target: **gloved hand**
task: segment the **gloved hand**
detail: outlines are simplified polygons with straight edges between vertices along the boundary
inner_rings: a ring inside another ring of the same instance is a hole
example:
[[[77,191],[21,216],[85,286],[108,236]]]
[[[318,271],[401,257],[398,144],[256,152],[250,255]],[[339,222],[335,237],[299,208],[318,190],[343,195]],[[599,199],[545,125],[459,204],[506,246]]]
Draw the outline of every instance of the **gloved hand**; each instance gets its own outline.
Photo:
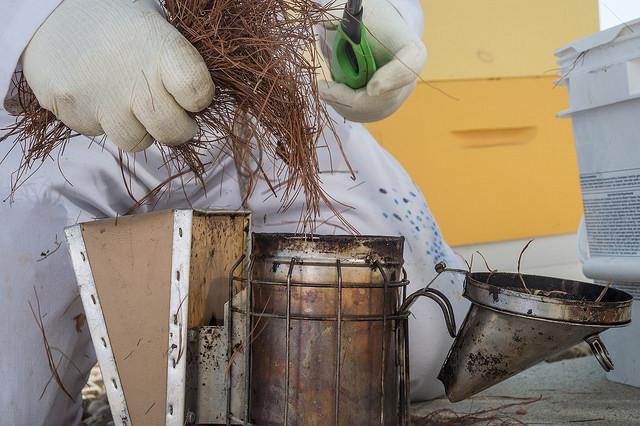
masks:
[[[345,85],[331,81],[319,81],[319,90],[321,97],[346,119],[357,122],[371,122],[380,120],[393,114],[404,102],[415,88],[418,75],[426,63],[427,51],[420,38],[409,27],[389,0],[363,0],[363,16],[362,20],[367,32],[367,38],[376,62],[377,69],[370,81],[364,88],[355,90]],[[340,7],[344,8],[344,2],[338,2],[333,8],[338,20],[326,23],[327,39],[322,51],[329,61],[332,55],[325,49],[333,44],[333,40],[341,15]]]
[[[51,111],[70,128],[85,135],[94,136],[105,133],[117,146],[126,151],[140,151],[151,145],[154,139],[168,145],[181,144],[193,138],[197,131],[196,121],[185,111],[197,112],[207,107],[213,99],[215,88],[203,59],[196,50],[165,18],[155,0],[64,0],[38,29],[23,53],[22,64],[24,75],[41,106]]]

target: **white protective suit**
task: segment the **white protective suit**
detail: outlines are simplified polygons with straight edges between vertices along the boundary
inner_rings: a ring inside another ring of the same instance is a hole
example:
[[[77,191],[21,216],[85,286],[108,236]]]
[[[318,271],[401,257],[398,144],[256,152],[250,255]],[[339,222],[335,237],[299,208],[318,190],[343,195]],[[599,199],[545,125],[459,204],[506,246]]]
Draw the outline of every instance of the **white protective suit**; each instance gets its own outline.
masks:
[[[78,424],[81,414],[81,390],[96,359],[87,327],[77,321],[83,311],[64,236],[64,227],[75,223],[124,214],[134,203],[123,184],[118,149],[108,141],[103,148],[84,136],[73,138],[62,153],[57,152],[9,199],[11,179],[23,153],[12,147],[12,139],[0,143],[0,187],[0,225],[0,394],[1,424],[57,425]],[[404,170],[371,136],[362,125],[346,121],[334,112],[338,132],[357,179],[352,181],[333,138],[327,137],[334,154],[330,160],[326,149],[320,151],[320,169],[324,171],[322,180],[329,195],[353,207],[344,211],[344,216],[362,235],[401,235],[405,237],[405,267],[411,281],[409,293],[427,284],[435,274],[433,265],[442,260],[455,267],[460,263],[444,241],[421,193]],[[411,390],[414,401],[441,396],[444,387],[435,379],[451,343],[440,308],[428,299],[421,299],[413,306],[410,330]],[[39,26],[58,5],[59,0],[2,0],[0,19],[0,94],[4,95],[24,49]],[[232,159],[225,159],[204,177],[208,188],[206,195],[199,185],[186,184],[184,190],[176,186],[153,206],[157,210],[188,207],[187,198],[193,207],[217,209],[241,208],[241,193]],[[261,182],[248,201],[254,220],[253,232],[295,232],[303,197],[287,212],[279,212],[280,202]],[[128,187],[136,198],[142,197],[166,178],[158,150],[152,146],[142,153],[128,154],[129,168],[136,169]],[[453,304],[458,321],[462,320],[469,303],[461,298],[462,284],[458,277],[446,273],[433,284],[446,295]],[[396,5],[416,32],[421,32],[419,2],[412,0],[395,0]],[[51,376],[40,323],[43,328],[62,382],[75,401],[65,395]],[[320,234],[346,233],[326,208],[316,232]],[[14,119],[4,109],[0,113],[0,129],[11,123]],[[149,211],[152,207],[143,207],[139,212]]]

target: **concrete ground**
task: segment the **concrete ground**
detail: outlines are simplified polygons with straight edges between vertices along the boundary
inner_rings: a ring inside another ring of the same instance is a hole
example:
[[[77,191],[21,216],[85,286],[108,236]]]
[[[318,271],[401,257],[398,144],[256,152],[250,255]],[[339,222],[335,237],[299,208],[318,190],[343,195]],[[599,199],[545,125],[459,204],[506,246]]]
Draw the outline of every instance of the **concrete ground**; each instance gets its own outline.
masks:
[[[532,425],[574,425],[578,424],[593,425],[640,425],[640,388],[612,382],[606,378],[606,374],[592,355],[550,363],[543,362],[468,399],[454,404],[444,398],[412,405],[412,413],[415,425],[468,425],[472,424],[495,425],[523,424]]]

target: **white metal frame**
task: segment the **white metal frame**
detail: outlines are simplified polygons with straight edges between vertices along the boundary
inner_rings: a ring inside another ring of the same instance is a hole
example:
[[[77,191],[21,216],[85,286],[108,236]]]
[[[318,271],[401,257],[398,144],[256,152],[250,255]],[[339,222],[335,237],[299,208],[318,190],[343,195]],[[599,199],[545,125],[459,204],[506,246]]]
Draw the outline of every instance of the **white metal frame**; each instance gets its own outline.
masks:
[[[128,409],[117,368],[106,325],[95,284],[81,231],[81,225],[78,224],[65,228],[65,232],[82,302],[97,358],[101,371],[108,399],[111,407],[114,423],[119,426],[131,426],[131,422]]]

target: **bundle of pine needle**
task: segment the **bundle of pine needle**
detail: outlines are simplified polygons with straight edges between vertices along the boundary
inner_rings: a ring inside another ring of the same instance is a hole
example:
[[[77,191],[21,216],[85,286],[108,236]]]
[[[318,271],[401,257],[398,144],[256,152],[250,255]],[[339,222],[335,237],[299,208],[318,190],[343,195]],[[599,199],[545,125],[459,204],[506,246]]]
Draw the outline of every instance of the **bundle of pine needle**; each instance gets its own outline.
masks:
[[[190,41],[204,58],[216,87],[216,96],[208,108],[194,115],[200,130],[196,138],[182,145],[172,147],[156,144],[162,152],[170,174],[163,186],[178,178],[182,181],[189,175],[204,184],[202,177],[208,167],[215,167],[220,154],[232,156],[244,182],[244,197],[249,197],[257,179],[265,179],[275,194],[281,198],[282,208],[286,209],[301,195],[305,197],[305,209],[301,212],[300,223],[304,230],[319,215],[321,204],[326,204],[337,213],[328,195],[321,186],[316,148],[322,141],[322,131],[328,131],[337,136],[325,104],[318,99],[317,78],[320,61],[313,27],[327,19],[327,10],[309,0],[164,0],[163,5],[168,21]],[[22,161],[12,181],[14,190],[38,169],[39,165],[56,152],[60,155],[74,133],[48,111],[40,107],[23,77],[19,76],[18,91],[19,117],[0,139],[16,134],[16,146],[23,151]],[[162,193],[159,187],[142,200],[137,200],[130,212]],[[271,172],[266,174],[263,164],[269,164]]]

